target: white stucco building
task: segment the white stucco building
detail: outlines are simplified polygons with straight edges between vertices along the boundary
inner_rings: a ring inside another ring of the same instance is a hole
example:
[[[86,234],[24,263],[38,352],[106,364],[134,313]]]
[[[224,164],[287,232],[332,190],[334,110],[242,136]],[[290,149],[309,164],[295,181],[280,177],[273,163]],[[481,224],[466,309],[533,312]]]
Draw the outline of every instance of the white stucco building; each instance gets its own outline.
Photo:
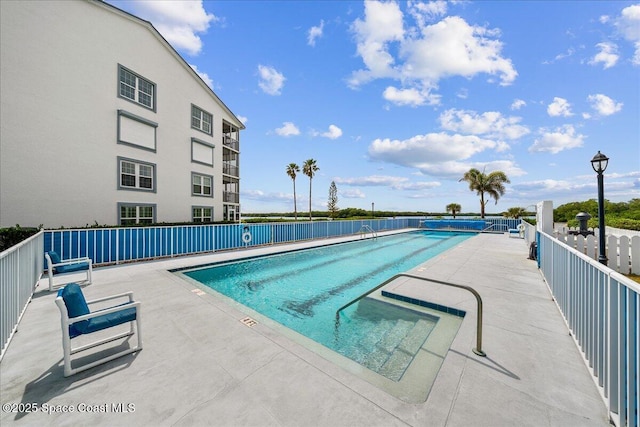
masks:
[[[150,23],[100,1],[0,1],[0,102],[1,126],[0,145],[0,227],[43,225],[48,228],[161,222],[215,221],[236,219],[239,214],[239,147],[241,122],[155,29]]]

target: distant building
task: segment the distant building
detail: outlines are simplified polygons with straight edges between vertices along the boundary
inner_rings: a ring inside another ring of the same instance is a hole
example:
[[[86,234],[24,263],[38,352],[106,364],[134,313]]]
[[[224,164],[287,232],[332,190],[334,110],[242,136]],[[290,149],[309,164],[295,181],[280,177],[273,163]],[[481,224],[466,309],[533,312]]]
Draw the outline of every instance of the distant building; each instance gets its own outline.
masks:
[[[92,225],[119,225],[142,223],[236,220],[240,214],[239,193],[239,151],[240,131],[245,127],[238,119],[150,23],[103,2],[78,0],[74,1],[0,1],[0,125],[0,227],[43,225],[50,228]]]

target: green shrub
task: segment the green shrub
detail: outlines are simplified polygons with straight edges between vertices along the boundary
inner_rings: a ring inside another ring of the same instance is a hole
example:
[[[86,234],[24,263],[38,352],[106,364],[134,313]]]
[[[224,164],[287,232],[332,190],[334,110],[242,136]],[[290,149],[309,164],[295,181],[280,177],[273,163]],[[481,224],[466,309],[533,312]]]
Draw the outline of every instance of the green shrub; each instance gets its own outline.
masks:
[[[0,252],[4,251],[21,242],[25,240],[38,232],[42,227],[27,227],[23,228],[18,225],[14,226],[16,227],[0,228]]]

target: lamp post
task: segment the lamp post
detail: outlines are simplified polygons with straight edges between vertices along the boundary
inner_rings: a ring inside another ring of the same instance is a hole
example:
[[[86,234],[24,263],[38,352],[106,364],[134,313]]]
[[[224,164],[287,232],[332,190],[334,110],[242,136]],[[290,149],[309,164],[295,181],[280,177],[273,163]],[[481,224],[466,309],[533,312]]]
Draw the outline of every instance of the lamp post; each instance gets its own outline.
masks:
[[[372,219],[374,219],[374,202],[372,202],[371,206],[372,206],[371,210],[372,214]]]
[[[597,174],[598,184],[598,209],[599,231],[599,256],[598,261],[604,265],[607,265],[608,261],[605,252],[605,222],[603,180],[603,174],[607,167],[609,158],[605,155],[598,151],[591,161],[592,167]]]

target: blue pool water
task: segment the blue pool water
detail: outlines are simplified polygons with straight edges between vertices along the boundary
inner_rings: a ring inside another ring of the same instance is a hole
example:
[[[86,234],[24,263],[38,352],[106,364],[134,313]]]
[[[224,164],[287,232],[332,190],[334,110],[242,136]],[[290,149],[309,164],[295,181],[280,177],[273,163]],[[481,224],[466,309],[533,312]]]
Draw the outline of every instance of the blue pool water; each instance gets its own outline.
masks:
[[[369,298],[364,299],[344,311],[337,324],[335,314],[338,308],[398,273],[407,271],[474,235],[466,233],[419,231],[320,247],[228,263],[182,272],[187,276],[349,358],[390,379],[399,380],[413,356],[420,348],[437,322],[436,317]]]

